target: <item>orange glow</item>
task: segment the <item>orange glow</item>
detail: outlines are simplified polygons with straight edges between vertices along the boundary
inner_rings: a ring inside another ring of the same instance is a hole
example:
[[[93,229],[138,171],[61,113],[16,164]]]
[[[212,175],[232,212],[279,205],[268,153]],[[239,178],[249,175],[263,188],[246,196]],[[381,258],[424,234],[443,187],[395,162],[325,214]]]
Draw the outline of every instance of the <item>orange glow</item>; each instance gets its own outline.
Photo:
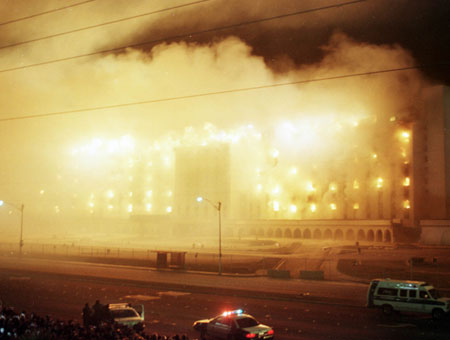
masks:
[[[410,179],[409,177],[405,177],[403,182],[403,186],[408,187],[406,186],[410,186]]]
[[[410,209],[411,208],[410,203],[410,201],[409,200],[405,200],[403,203],[403,207],[406,209]]]

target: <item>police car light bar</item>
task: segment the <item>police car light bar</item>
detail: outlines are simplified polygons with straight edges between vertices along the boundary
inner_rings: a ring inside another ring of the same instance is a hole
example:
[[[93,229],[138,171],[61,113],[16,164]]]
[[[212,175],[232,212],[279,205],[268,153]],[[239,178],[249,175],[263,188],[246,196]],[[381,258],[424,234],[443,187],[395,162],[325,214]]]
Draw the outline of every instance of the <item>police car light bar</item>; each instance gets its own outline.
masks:
[[[237,314],[238,315],[243,313],[243,310],[241,309],[236,309],[238,310],[231,311],[227,311],[222,314],[224,316],[228,316],[233,314]]]

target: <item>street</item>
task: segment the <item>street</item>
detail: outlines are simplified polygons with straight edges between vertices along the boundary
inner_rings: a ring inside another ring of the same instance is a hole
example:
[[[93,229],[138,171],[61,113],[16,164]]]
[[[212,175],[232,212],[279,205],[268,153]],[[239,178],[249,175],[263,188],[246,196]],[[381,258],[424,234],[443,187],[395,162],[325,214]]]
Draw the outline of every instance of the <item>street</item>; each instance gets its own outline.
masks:
[[[186,290],[173,290],[170,284],[165,290],[163,285],[145,282],[101,278],[92,276],[78,276],[3,268],[0,274],[0,296],[4,303],[14,306],[18,312],[22,310],[61,319],[81,322],[81,310],[86,301],[92,305],[98,298],[102,303],[125,302],[143,303],[145,307],[146,330],[149,334],[156,333],[164,335],[187,334],[191,339],[198,338],[198,334],[190,327],[195,320],[212,317],[226,310],[241,308],[256,317],[260,322],[274,327],[276,339],[417,339],[448,339],[449,328],[447,323],[436,323],[425,317],[398,315],[389,319],[383,318],[379,310],[370,310],[362,305],[358,306],[350,304],[330,302],[325,299],[315,301],[284,298],[280,296],[250,297],[236,296],[228,291],[223,293],[200,289],[193,292]]]

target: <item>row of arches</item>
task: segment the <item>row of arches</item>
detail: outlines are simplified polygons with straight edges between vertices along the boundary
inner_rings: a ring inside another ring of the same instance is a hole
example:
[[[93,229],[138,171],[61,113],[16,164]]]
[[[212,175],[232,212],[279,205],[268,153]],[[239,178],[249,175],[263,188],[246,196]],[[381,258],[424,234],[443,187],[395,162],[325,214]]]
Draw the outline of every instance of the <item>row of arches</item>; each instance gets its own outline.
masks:
[[[393,242],[391,229],[367,229],[347,228],[343,229],[339,228],[335,229],[327,228],[280,228],[282,227],[274,228],[266,228],[266,230],[262,227],[251,227],[249,231],[250,236],[266,237],[285,238],[310,239],[325,240],[350,241],[386,242]],[[244,228],[239,230],[240,236],[245,234]]]

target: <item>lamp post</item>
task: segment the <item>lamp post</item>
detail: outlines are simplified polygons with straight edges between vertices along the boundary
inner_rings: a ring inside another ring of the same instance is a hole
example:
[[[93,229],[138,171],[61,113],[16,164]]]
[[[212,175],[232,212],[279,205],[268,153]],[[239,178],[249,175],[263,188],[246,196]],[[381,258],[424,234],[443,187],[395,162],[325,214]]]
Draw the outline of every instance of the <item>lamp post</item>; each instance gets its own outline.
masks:
[[[204,200],[206,201],[218,211],[218,217],[219,237],[219,263],[218,274],[222,276],[222,261],[221,256],[222,258],[221,245],[221,211],[222,203],[219,201],[215,204],[207,198],[199,197],[197,199],[198,202],[202,202]]]
[[[19,254],[20,258],[22,256],[23,240],[23,222],[24,208],[24,204],[22,203],[19,207],[13,204],[0,200],[0,206],[7,205],[15,209],[21,213],[21,220],[20,231],[19,250]]]

